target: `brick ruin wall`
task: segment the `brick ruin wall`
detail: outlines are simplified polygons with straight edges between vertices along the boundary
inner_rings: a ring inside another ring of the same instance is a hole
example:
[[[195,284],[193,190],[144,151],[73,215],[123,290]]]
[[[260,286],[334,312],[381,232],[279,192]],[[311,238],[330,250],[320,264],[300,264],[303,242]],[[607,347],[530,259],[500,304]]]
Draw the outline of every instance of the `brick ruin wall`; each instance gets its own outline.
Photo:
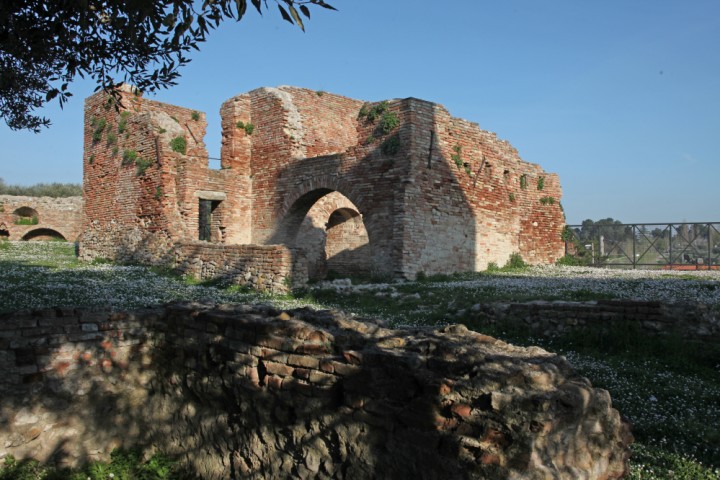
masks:
[[[292,87],[261,88],[228,100],[221,108],[223,134],[221,170],[209,169],[206,149],[202,141],[206,126],[204,114],[144,99],[125,89],[123,106],[118,113],[101,93],[86,100],[85,157],[86,218],[81,253],[84,258],[100,257],[138,260],[153,263],[173,263],[175,244],[198,241],[200,198],[214,202],[210,242],[220,244],[282,244],[293,250],[303,250],[311,279],[331,271],[413,278],[420,272],[431,274],[485,269],[490,261],[502,266],[515,251],[530,263],[550,263],[564,254],[560,234],[564,225],[559,178],[521,160],[514,148],[474,124],[451,116],[442,106],[413,98],[370,104],[336,95]],[[382,129],[382,115],[362,115],[380,106],[398,121],[388,129]],[[172,150],[171,142],[181,136],[188,145],[185,155]],[[136,160],[128,160],[126,152],[135,152]]]
[[[473,324],[511,323],[516,328],[526,329],[533,334],[537,334],[547,337],[574,331],[581,332],[600,329],[610,333],[620,335],[626,332],[635,335],[663,335],[694,342],[711,343],[720,343],[720,315],[706,304],[683,303],[671,304],[652,301],[626,300],[599,300],[586,302],[558,301],[507,302],[476,304],[462,315]]]
[[[82,197],[70,197],[64,198],[0,195],[0,239],[15,240],[36,240],[63,239],[71,242],[76,241],[82,230],[83,201]]]
[[[282,312],[266,306],[177,304],[130,312],[78,309],[53,309],[0,315],[0,459],[9,455],[69,465],[106,458],[114,447],[151,446],[181,458],[206,479],[247,478],[448,478],[507,478],[618,479],[627,471],[628,444],[633,440],[606,391],[594,388],[571,368],[564,358],[537,348],[516,347],[456,325],[442,328],[391,330],[334,312],[303,309]]]

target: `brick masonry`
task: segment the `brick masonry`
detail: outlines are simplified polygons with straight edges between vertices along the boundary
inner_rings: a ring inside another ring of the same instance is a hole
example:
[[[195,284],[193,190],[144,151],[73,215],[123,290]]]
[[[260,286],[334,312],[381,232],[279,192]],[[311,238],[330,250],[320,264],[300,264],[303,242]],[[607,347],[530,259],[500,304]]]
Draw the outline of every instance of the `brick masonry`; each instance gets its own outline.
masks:
[[[46,240],[55,238],[70,241],[75,241],[81,233],[82,226],[83,204],[82,197],[55,198],[49,197],[36,197],[0,195],[0,239],[4,238],[10,240]]]
[[[606,393],[575,372],[564,358],[535,347],[517,347],[457,325],[436,329],[389,329],[335,312],[304,309],[281,311],[265,306],[176,304],[129,312],[82,309],[53,309],[0,315],[0,460],[8,455],[70,465],[107,458],[112,448],[149,445],[183,459],[205,479],[273,478],[352,479],[440,478],[447,479],[498,478],[615,479],[626,473],[631,434]]]
[[[208,243],[223,245],[284,245],[292,250],[301,250],[310,278],[322,278],[328,271],[413,278],[421,271],[427,274],[482,270],[491,262],[502,266],[515,251],[531,264],[552,262],[564,254],[560,234],[564,225],[559,178],[535,165],[522,161],[514,147],[473,123],[452,117],[443,106],[412,98],[371,104],[337,95],[293,87],[261,88],[232,98],[221,106],[223,135],[221,169],[210,170],[203,138],[206,126],[204,113],[143,99],[124,86],[122,106],[118,112],[102,92],[85,100],[85,222],[81,253],[83,257],[135,258],[145,262],[172,263],[174,245],[199,240],[199,200],[214,202]],[[185,153],[174,151],[172,145],[180,137],[188,147]]]
[[[551,337],[559,333],[574,331],[583,332],[590,328],[594,329],[601,328],[610,333],[620,335],[624,332],[632,332],[636,335],[667,335],[687,340],[708,343],[720,343],[720,315],[708,305],[698,303],[670,304],[653,301],[627,300],[599,300],[583,302],[561,301],[542,301],[478,304],[472,307],[469,312],[465,312],[470,320],[485,323],[510,322],[521,328],[526,328],[533,333]]]

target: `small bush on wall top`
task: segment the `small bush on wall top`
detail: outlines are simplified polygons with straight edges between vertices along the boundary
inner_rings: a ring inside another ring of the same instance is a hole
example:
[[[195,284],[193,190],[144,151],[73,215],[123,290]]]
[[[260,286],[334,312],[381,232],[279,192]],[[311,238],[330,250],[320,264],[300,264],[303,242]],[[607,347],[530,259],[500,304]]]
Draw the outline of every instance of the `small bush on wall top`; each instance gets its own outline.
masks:
[[[183,137],[174,137],[170,142],[170,146],[173,151],[183,154],[185,154],[187,149],[187,140]]]
[[[251,123],[245,123],[241,121],[236,122],[236,127],[245,131],[247,135],[252,135],[254,131],[254,125]]]

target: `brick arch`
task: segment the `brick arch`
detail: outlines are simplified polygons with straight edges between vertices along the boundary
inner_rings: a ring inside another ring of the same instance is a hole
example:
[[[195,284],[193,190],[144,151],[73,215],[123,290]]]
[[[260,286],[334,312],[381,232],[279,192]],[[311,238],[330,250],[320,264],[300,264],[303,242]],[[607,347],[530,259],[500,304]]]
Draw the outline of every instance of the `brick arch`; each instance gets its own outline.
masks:
[[[24,218],[35,218],[39,223],[39,216],[38,211],[31,207],[27,206],[23,206],[18,208],[13,211],[13,216],[15,219]]]
[[[289,244],[303,251],[304,257],[307,263],[309,278],[315,280],[324,279],[330,272],[344,276],[364,276],[370,274],[372,269],[372,250],[367,230],[362,217],[357,208],[347,197],[336,191],[329,191],[315,200],[315,195],[302,197],[291,210],[299,209],[296,218],[303,217],[296,234],[287,235],[293,239]],[[310,202],[313,202],[305,214],[302,213]],[[286,219],[285,227],[291,223]],[[299,204],[303,204],[301,210]]]
[[[314,191],[324,191],[328,193],[331,191],[337,191],[350,200],[357,208],[359,213],[364,213],[364,195],[358,192],[354,184],[336,175],[319,175],[314,177],[305,179],[297,185],[285,195],[278,214],[278,218],[284,218],[290,211],[293,206],[302,197]]]
[[[21,240],[25,241],[40,240],[46,240],[50,238],[57,239],[61,239],[66,242],[68,238],[57,230],[50,228],[36,228],[25,233]]]

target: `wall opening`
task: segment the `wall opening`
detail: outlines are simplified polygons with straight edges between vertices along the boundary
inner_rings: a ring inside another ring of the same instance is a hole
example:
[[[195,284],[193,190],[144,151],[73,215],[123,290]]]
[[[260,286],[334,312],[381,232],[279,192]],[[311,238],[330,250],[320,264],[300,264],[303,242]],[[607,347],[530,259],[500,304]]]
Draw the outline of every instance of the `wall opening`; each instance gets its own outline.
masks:
[[[37,225],[39,222],[39,217],[38,212],[34,209],[30,207],[21,207],[13,211],[13,220],[16,225]]]
[[[350,208],[340,208],[332,213],[328,220],[326,229],[325,255],[328,274],[332,276],[369,276],[371,272],[371,263],[366,251],[370,241],[361,216],[357,211]]]
[[[7,240],[9,237],[9,231],[5,229],[0,229],[0,240]]]
[[[218,200],[201,199],[199,201],[199,240],[204,241],[219,241],[219,230],[218,219],[214,212],[217,209],[221,202]]]
[[[55,230],[46,228],[42,228],[33,230],[25,234],[22,238],[22,240],[27,241],[67,241],[65,237],[60,233]]]
[[[358,208],[346,197],[337,191],[322,190],[322,195],[317,195],[318,191],[311,192],[298,199],[291,210],[294,215],[302,214],[302,220],[297,232],[287,238],[288,245],[302,250],[307,260],[309,280],[321,280],[328,277],[369,276],[371,272],[372,259],[369,236]]]

